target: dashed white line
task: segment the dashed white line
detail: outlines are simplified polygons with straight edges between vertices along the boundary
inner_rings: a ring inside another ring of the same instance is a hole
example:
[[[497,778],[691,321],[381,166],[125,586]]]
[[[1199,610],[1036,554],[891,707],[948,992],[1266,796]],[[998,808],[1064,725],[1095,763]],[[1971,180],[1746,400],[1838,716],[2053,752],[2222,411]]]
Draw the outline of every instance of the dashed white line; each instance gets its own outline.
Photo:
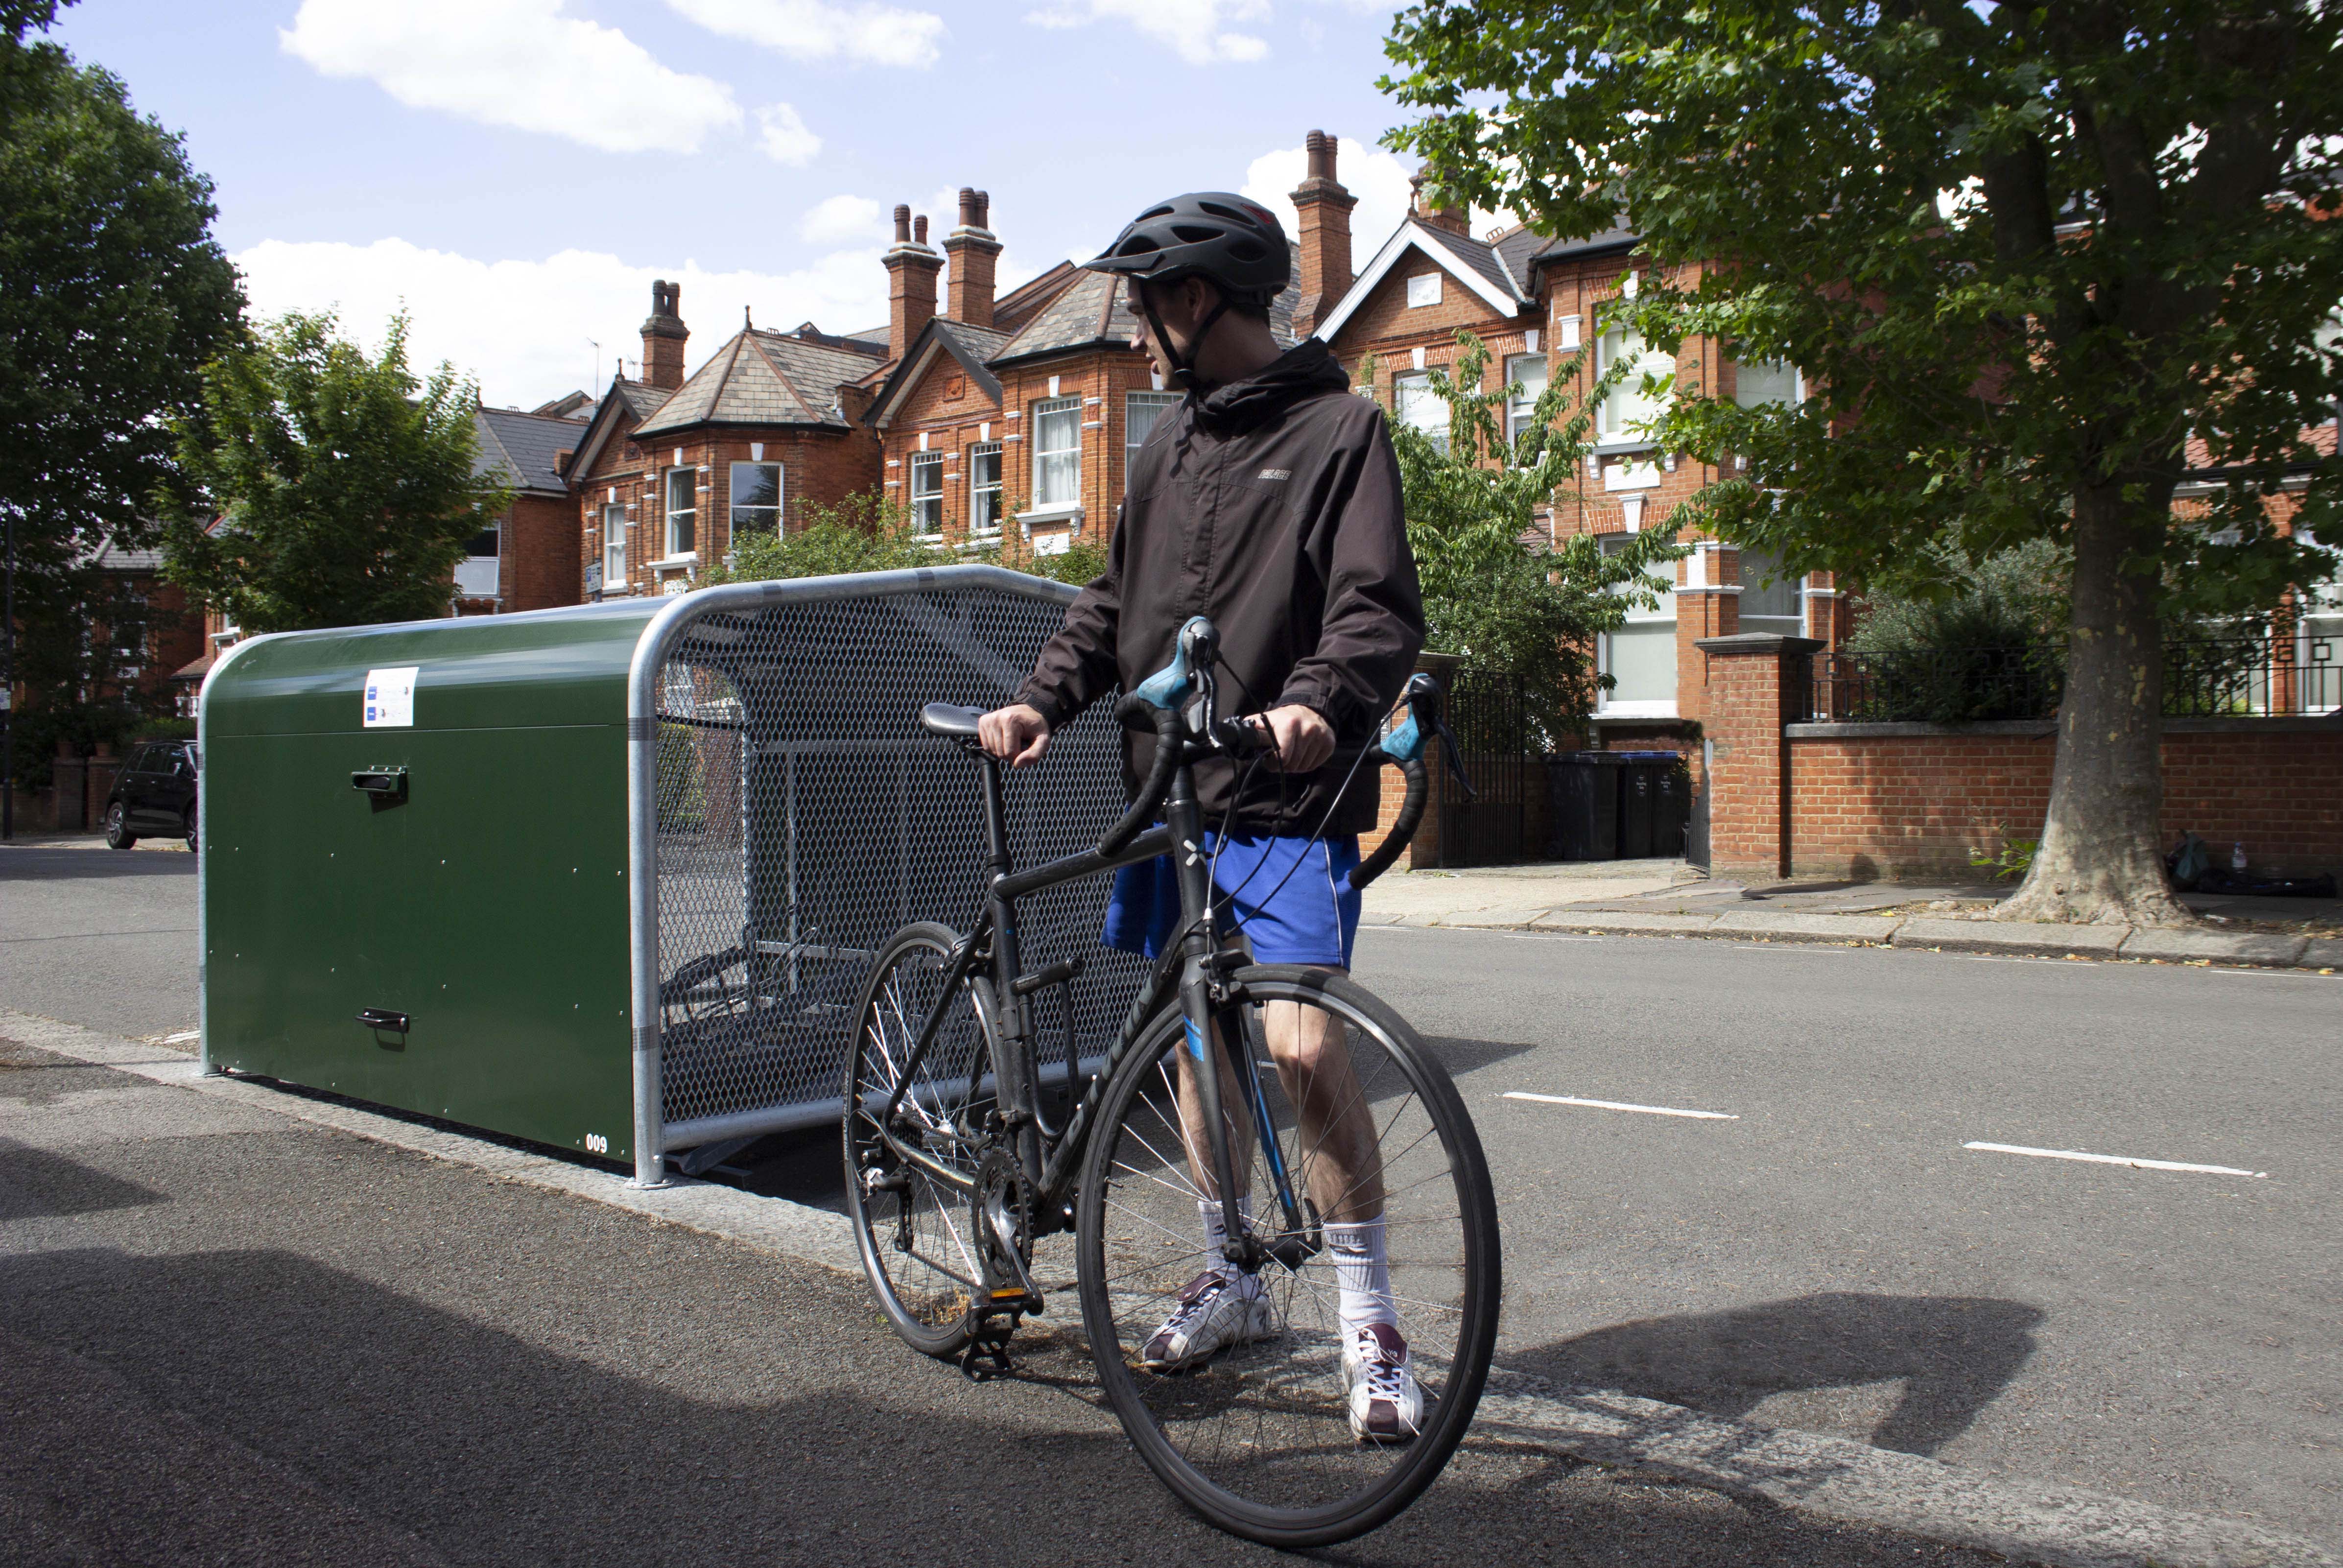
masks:
[[[1738,1115],[1706,1111],[1661,1107],[1576,1097],[1551,1095],[1519,1091],[1507,1091],[1503,1098],[1523,1101],[1700,1120],[1739,1120]]]
[[[2030,1157],[2054,1159],[2125,1166],[2137,1169],[2231,1175],[2267,1180],[2268,1172],[2214,1165],[2107,1155],[1971,1141],[1963,1145],[1965,1149]]]

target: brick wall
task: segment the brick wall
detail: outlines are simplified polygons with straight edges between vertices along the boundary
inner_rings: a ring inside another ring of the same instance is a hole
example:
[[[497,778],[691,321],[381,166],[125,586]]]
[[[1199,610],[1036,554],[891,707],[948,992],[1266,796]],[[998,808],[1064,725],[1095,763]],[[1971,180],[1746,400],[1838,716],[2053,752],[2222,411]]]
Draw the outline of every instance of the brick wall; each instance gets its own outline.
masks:
[[[574,525],[575,503],[568,497],[523,495],[517,497],[500,528],[499,590],[505,610],[531,610],[579,603],[582,596],[578,533]]]

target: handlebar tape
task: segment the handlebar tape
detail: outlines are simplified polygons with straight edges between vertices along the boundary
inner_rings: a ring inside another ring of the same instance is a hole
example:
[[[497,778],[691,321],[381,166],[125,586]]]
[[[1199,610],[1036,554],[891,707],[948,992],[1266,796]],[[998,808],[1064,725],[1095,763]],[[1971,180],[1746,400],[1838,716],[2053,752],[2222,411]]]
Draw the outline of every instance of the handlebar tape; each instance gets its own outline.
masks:
[[[1097,852],[1104,858],[1119,854],[1158,815],[1182,752],[1181,717],[1175,709],[1151,707],[1136,693],[1117,704],[1118,719],[1145,712],[1152,720],[1156,745],[1150,774],[1128,809],[1100,840]]]
[[[1425,809],[1428,794],[1426,771],[1420,755],[1403,759],[1393,757],[1407,781],[1403,800],[1392,828],[1377,849],[1351,873],[1348,880],[1353,890],[1363,890],[1390,867],[1408,845]]]

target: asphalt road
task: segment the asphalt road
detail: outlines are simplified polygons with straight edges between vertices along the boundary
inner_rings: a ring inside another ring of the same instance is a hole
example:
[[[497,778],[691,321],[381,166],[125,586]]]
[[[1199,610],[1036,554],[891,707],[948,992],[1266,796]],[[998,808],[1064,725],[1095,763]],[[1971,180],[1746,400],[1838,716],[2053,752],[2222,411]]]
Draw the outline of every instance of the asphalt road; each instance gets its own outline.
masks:
[[[2343,1530],[2343,1333],[2334,1207],[2343,982],[2321,977],[1664,940],[1370,930],[1359,973],[1408,1011],[1455,1069],[1491,1154],[1507,1231],[1506,1363],[1726,1414],[1854,1437],[2009,1477],[2052,1479],[2335,1542]],[[45,1483],[63,1452],[0,1439],[0,1507],[51,1529],[57,1553],[14,1560],[0,1525],[0,1560],[106,1561],[97,1528],[134,1531],[211,1495],[262,1497],[289,1476],[361,1526],[457,1562],[603,1560],[646,1552],[889,1561],[934,1550],[1178,1561],[1244,1554],[1178,1516],[1123,1450],[1069,1347],[1039,1357],[1040,1382],[976,1389],[896,1352],[851,1287],[710,1241],[310,1129],[153,1131],[155,1089],[92,1069],[42,1064],[0,1076],[0,1316],[15,1337],[2,1362],[56,1381],[5,1402],[128,1435]],[[1927,1562],[1938,1548],[1764,1513],[1704,1493],[1625,1483],[1486,1446],[1357,1561],[1453,1561],[1456,1540],[1542,1562]],[[0,849],[0,1004],[148,1038],[192,1025],[193,885],[184,856]],[[756,1184],[814,1202],[835,1197],[826,1139],[759,1150]],[[103,1463],[199,1447],[219,1484],[143,1500]],[[2267,1177],[2144,1170],[1965,1150],[1974,1141],[2236,1167]],[[1505,1098],[1516,1092],[1718,1112],[1712,1120]]]

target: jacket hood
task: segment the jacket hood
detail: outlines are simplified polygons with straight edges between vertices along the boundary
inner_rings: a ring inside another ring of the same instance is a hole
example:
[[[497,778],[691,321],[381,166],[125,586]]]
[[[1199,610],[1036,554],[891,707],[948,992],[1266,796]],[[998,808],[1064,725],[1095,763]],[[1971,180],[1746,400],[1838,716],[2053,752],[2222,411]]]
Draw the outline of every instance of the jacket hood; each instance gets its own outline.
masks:
[[[1252,377],[1214,388],[1201,398],[1198,411],[1214,425],[1251,425],[1260,422],[1297,399],[1324,393],[1346,391],[1351,384],[1347,374],[1323,342],[1314,337],[1302,340]]]

